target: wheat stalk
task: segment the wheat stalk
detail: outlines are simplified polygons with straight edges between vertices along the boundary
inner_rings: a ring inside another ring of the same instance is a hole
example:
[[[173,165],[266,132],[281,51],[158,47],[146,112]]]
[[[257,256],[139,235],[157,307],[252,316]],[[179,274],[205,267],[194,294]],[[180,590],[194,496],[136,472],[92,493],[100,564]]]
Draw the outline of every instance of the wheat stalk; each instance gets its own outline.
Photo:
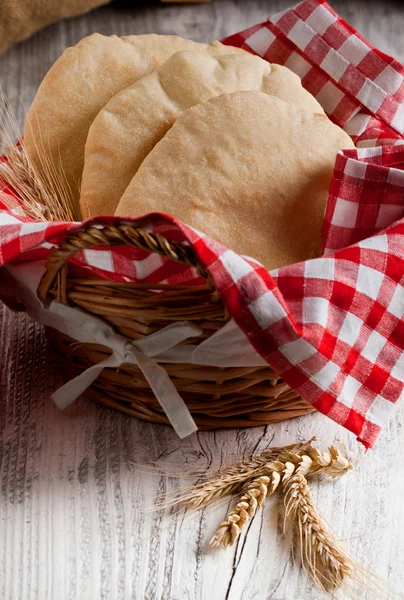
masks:
[[[180,505],[184,508],[192,510],[200,509],[229,495],[238,495],[242,493],[246,484],[263,475],[268,475],[268,464],[278,460],[283,463],[289,462],[300,467],[300,471],[313,475],[327,474],[329,476],[334,477],[342,475],[347,469],[351,468],[349,461],[340,454],[336,448],[330,445],[329,452],[322,453],[315,448],[311,440],[284,447],[268,449],[232,467],[220,470],[214,477],[206,477],[204,481],[186,490],[179,490],[178,495],[163,504],[166,508]],[[279,464],[277,468],[283,469]]]
[[[240,497],[223,522],[218,527],[210,542],[213,547],[229,547],[237,541],[245,525],[252,520],[267,498],[277,490],[281,490],[284,496],[285,512],[285,526],[289,518],[297,529],[300,543],[302,565],[305,571],[322,591],[334,590],[349,578],[350,584],[359,585],[362,593],[365,589],[368,595],[374,589],[378,599],[393,597],[379,583],[374,575],[355,563],[344,551],[324,520],[319,514],[312,501],[306,477],[321,475],[333,478],[339,478],[352,468],[351,463],[339,451],[335,446],[330,446],[327,452],[320,452],[310,441],[286,447],[268,449],[235,466],[221,471],[214,478],[209,478],[192,488],[182,491],[170,502],[159,506],[164,507],[180,505],[184,508],[192,510],[203,508],[219,499],[229,495],[236,495]]]
[[[237,541],[243,528],[255,515],[257,511],[263,504],[266,498],[281,487],[284,495],[285,510],[285,520],[291,516],[299,534],[302,565],[306,572],[321,590],[333,589],[343,584],[345,578],[352,575],[354,564],[347,554],[341,549],[335,537],[317,511],[312,501],[306,477],[323,474],[333,478],[340,477],[353,467],[335,446],[330,446],[327,452],[321,452],[310,443],[306,443],[297,448],[285,448],[267,452],[255,459],[256,470],[244,486],[243,494],[232,510],[228,514],[226,520],[220,524],[210,542],[213,547],[229,547]]]
[[[252,475],[246,486],[244,494],[236,505],[229,513],[225,521],[220,524],[211,541],[212,546],[222,546],[226,548],[234,543],[238,538],[247,521],[253,518],[257,510],[263,503],[266,497],[275,491],[280,482],[284,484],[298,474],[304,476],[323,474],[333,477],[339,477],[352,467],[348,460],[340,454],[334,446],[330,446],[328,452],[322,453],[310,443],[306,443],[299,448],[290,448],[278,449],[272,454],[267,451],[255,459],[259,472]],[[271,483],[271,490],[270,494],[263,493],[263,483],[264,479]],[[257,497],[257,490],[261,491],[259,504],[252,499]],[[276,460],[267,462],[267,459],[276,456]],[[265,461],[262,465],[261,461]],[[237,471],[237,467],[233,470]]]
[[[227,518],[217,529],[210,542],[211,546],[216,547],[221,546],[225,548],[234,544],[238,538],[245,524],[254,517],[257,511],[263,504],[267,496],[273,494],[279,485],[280,480],[280,476],[278,472],[274,471],[267,475],[263,475],[254,479],[247,485],[244,493],[232,511],[228,514]]]
[[[0,177],[14,192],[26,216],[31,219],[43,221],[73,221],[73,210],[68,186],[61,176],[62,171],[56,168],[54,161],[50,158],[47,153],[43,153],[42,176],[39,175],[25,150],[23,140],[18,145],[15,141],[22,137],[17,120],[10,104],[4,94],[0,90],[0,150],[5,159],[0,165]]]
[[[282,448],[275,448],[268,449],[232,467],[220,470],[214,477],[208,476],[200,483],[190,488],[189,491],[179,490],[179,494],[168,502],[165,503],[165,507],[180,505],[184,508],[193,510],[202,508],[218,500],[230,495],[238,495],[243,492],[244,486],[254,479],[266,474],[266,466],[269,461],[276,460],[281,453],[287,451],[294,453],[298,453],[302,452],[309,447],[311,441],[307,442],[302,442]]]
[[[302,566],[307,573],[321,590],[326,591],[341,586],[346,578],[353,574],[354,566],[353,561],[341,548],[338,541],[314,506],[306,479],[302,473],[297,473],[287,479],[283,485],[284,501],[286,511],[285,518],[292,515],[295,526],[298,532]]]

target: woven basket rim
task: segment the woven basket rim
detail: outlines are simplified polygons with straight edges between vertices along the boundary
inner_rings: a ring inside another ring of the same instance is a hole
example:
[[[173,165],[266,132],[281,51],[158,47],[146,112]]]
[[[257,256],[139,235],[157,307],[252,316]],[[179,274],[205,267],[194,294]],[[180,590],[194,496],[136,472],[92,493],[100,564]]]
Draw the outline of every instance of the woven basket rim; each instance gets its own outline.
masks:
[[[182,242],[170,240],[157,233],[148,232],[143,228],[138,226],[125,224],[117,225],[98,225],[94,223],[90,225],[82,227],[59,244],[51,249],[45,264],[45,271],[38,288],[38,295],[42,302],[46,300],[53,285],[56,284],[58,290],[57,299],[64,304],[69,304],[66,292],[67,264],[69,260],[80,251],[93,248],[100,245],[115,246],[127,246],[155,253],[181,264],[188,265],[195,268],[199,276],[207,280],[212,288],[214,287],[209,275],[205,268],[198,259],[192,247]]]

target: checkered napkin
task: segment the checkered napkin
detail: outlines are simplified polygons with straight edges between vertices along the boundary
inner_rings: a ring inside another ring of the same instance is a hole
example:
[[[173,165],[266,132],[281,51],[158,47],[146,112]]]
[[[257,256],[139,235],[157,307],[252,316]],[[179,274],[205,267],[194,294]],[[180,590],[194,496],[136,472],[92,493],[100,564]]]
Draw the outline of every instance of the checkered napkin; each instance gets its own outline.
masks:
[[[330,190],[323,232],[324,256],[269,272],[254,261],[241,257],[205,235],[199,233],[166,215],[155,214],[147,216],[147,228],[168,237],[191,244],[202,264],[206,266],[230,314],[256,350],[282,378],[320,411],[353,432],[367,448],[373,445],[383,424],[404,392],[404,150],[403,142],[404,120],[404,66],[374,48],[337,15],[326,3],[316,0],[304,0],[301,4],[247,30],[227,38],[224,43],[240,46],[273,62],[284,64],[300,76],[305,87],[317,98],[333,121],[345,129],[355,141],[357,149],[338,153]],[[114,249],[101,248],[80,252],[73,261],[77,266],[112,280],[182,283],[198,283],[195,271],[185,266],[174,264],[159,256],[123,247]],[[4,187],[0,195],[0,264],[45,258],[51,246],[81,227],[80,223],[38,223],[25,220],[11,190]],[[99,225],[117,224],[118,218],[103,217],[92,221]]]

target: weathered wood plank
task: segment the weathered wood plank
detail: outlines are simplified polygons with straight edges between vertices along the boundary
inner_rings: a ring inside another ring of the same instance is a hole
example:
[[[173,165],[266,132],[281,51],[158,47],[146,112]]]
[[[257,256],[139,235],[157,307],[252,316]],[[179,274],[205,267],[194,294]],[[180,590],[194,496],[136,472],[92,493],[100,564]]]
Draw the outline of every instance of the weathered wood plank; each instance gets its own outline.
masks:
[[[316,435],[322,445],[339,438],[359,460],[354,473],[339,482],[313,486],[314,498],[350,551],[399,592],[404,590],[403,560],[404,556],[404,471],[402,461],[404,446],[404,407],[400,407],[374,450],[364,457],[353,437],[318,414],[279,425],[248,430],[199,433],[182,442],[167,428],[145,424],[82,401],[65,414],[59,414],[48,398],[60,381],[60,370],[46,345],[42,331],[23,315],[16,315],[2,307],[0,326],[1,353],[0,368],[0,597],[6,600],[144,600],[252,600],[259,597],[274,600],[314,600],[322,598],[298,569],[293,566],[287,541],[283,538],[281,517],[275,502],[271,500],[233,550],[213,552],[207,548],[208,540],[225,513],[226,504],[189,518],[150,511],[157,495],[179,484],[145,472],[140,466],[153,460],[175,472],[183,473],[185,468],[217,466],[271,443],[282,444]],[[40,81],[63,49],[93,31],[117,35],[148,32],[175,33],[203,41],[218,38],[265,19],[268,14],[285,8],[290,2],[255,0],[215,0],[209,4],[186,6],[139,6],[130,10],[105,7],[89,15],[53,26],[0,57],[0,84],[16,109],[20,124]],[[334,1],[334,8],[380,48],[404,60],[404,15],[399,2]]]

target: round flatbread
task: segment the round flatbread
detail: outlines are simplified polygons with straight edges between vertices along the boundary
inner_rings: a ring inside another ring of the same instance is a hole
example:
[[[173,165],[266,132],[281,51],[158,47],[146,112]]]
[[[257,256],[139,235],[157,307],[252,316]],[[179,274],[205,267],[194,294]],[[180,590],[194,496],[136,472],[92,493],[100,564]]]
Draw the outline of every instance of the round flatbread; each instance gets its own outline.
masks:
[[[313,96],[302,87],[299,77],[283,66],[270,64],[265,60],[248,53],[211,56],[207,52],[181,51],[171,57],[157,70],[139,80],[112,98],[98,114],[90,128],[86,143],[80,202],[83,217],[113,214],[123,193],[146,156],[166,133],[176,120],[185,110],[220,94],[243,90],[256,90],[289,100],[297,106],[315,112],[323,113],[323,109]]]
[[[324,115],[312,113],[261,92],[243,91],[222,95],[187,110],[145,159],[119,203],[116,215],[134,217],[156,212],[169,214],[205,233],[240,254],[256,258],[269,270],[321,255],[321,233],[329,186],[337,152],[341,149],[354,147],[350,137]]]
[[[25,149],[40,175],[46,180],[53,165],[53,176],[69,189],[76,218],[79,218],[79,190],[84,161],[84,149],[89,127],[100,110],[114,95],[140,78],[155,70],[173,54],[183,49],[200,50],[215,53],[241,52],[240,49],[230,48],[217,42],[211,45],[201,44],[175,36],[168,36],[152,34],[127,37],[123,39],[114,36],[108,37],[96,33],[83,39],[75,46],[67,49],[49,71],[40,86],[26,118],[25,127]]]

